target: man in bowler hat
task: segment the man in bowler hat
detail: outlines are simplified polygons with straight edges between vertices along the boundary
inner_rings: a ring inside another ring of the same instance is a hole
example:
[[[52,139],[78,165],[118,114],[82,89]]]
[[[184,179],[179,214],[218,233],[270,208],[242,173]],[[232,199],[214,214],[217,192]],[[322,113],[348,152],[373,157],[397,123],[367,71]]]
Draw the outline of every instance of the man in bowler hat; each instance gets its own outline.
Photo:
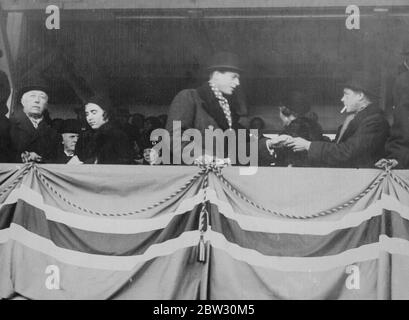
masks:
[[[53,163],[68,164],[78,164],[82,163],[78,158],[76,154],[76,145],[78,141],[80,132],[81,132],[80,124],[77,120],[73,119],[65,119],[62,123],[59,129],[59,133],[61,134],[61,144],[58,150],[57,155],[53,162]]]
[[[10,126],[11,146],[13,150],[15,162],[47,162],[54,158],[56,154],[59,140],[58,134],[47,122],[45,118],[49,97],[49,90],[47,85],[39,78],[33,78],[25,80],[17,93],[17,101],[21,103],[22,110],[17,110],[10,119]]]
[[[166,128],[171,135],[171,139],[187,129],[193,128],[199,130],[202,135],[202,155],[214,156],[213,150],[205,150],[204,141],[204,135],[205,129],[215,129],[219,128],[224,131],[228,129],[235,130],[239,128],[238,122],[239,118],[236,112],[237,109],[232,96],[235,90],[240,84],[240,74],[243,70],[240,66],[238,56],[229,52],[219,52],[214,55],[207,67],[209,79],[198,88],[194,89],[187,89],[183,90],[176,95],[171,104],[168,114]],[[181,150],[172,149],[174,153],[182,154],[184,146],[190,142],[182,141]],[[180,121],[181,127],[176,129],[173,121]],[[175,163],[175,154],[173,160]],[[226,154],[228,154],[225,147]]]
[[[344,104],[344,109],[347,115],[343,124],[338,131],[334,142],[315,141],[309,141],[300,137],[290,139],[285,144],[296,152],[303,151],[307,151],[308,160],[311,165],[325,167],[352,167],[356,168],[367,167],[374,167],[375,162],[384,156],[384,146],[389,134],[389,125],[382,111],[375,104],[377,97],[377,86],[376,81],[368,74],[361,72],[357,72],[343,87],[343,96],[341,100]]]

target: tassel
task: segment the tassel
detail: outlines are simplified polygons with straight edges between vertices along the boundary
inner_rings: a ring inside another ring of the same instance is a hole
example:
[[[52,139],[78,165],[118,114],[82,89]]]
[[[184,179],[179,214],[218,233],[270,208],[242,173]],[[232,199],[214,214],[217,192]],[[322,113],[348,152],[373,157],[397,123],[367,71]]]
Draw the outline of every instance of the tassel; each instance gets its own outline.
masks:
[[[198,261],[204,263],[206,260],[206,250],[203,235],[201,235],[200,238],[198,250]]]

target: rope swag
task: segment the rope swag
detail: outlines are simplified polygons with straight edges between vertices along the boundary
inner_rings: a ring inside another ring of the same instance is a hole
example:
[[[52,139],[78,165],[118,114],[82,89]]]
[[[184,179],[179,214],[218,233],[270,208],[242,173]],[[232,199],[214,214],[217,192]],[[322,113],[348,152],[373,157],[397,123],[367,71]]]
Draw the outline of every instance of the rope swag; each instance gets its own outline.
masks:
[[[20,173],[11,184],[2,190],[0,188],[0,197],[2,196],[10,190],[15,188],[20,181],[26,176],[31,169],[34,163],[30,163],[26,165],[25,164],[23,171],[21,172]]]
[[[54,188],[47,180],[34,164],[33,169],[37,177],[43,182],[45,186],[61,199],[64,202],[70,206],[83,212],[90,214],[107,217],[113,217],[130,216],[151,210],[161,205],[177,196],[186,190],[188,190],[199,178],[205,174],[205,170],[201,170],[182,186],[170,195],[167,197],[149,206],[140,209],[125,213],[103,213],[90,209],[88,209],[73,202],[69,200]]]

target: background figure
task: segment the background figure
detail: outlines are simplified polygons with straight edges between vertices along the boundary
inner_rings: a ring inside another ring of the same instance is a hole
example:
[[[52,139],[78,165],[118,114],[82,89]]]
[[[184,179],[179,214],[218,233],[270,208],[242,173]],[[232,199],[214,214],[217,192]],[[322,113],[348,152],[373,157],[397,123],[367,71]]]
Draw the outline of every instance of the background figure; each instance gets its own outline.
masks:
[[[145,117],[144,124],[144,128],[143,126],[140,142],[140,146],[142,149],[151,148],[152,146],[152,142],[150,137],[153,130],[157,129],[162,127],[161,121],[157,117],[151,116],[146,118]]]
[[[64,120],[60,118],[55,118],[51,120],[51,126],[55,131],[60,132],[61,127],[62,127]]]
[[[108,98],[98,95],[89,99],[84,108],[87,122],[92,129],[84,154],[81,155],[83,163],[106,164],[132,164],[131,147],[127,135],[122,130],[118,128],[112,116],[112,107]]]
[[[55,158],[58,145],[60,140],[57,132],[50,126],[48,114],[46,110],[49,98],[47,85],[37,77],[36,79],[27,79],[22,85],[17,95],[17,99],[21,104],[22,110],[17,110],[10,118],[10,128],[11,146],[13,150],[14,157],[14,161],[19,162],[46,162]]]
[[[56,158],[52,161],[53,163],[70,164],[76,164],[81,163],[78,158],[76,154],[76,147],[81,129],[80,123],[74,119],[67,119],[62,121],[59,128],[59,132],[61,135],[62,141],[61,139],[61,144],[58,149]]]
[[[129,141],[132,141],[135,137],[135,132],[133,127],[129,122],[130,114],[128,109],[126,108],[119,108],[115,114],[115,118],[117,122],[118,128],[120,129],[127,134]]]
[[[160,119],[161,127],[159,128],[165,128],[166,126],[167,118],[167,114],[162,114],[158,116],[159,121]]]
[[[389,159],[395,159],[398,163],[397,168],[409,168],[409,43],[403,50],[402,53],[404,60],[400,68],[400,72],[395,82],[393,90],[394,105],[393,116],[393,122],[391,128],[390,136],[388,139],[385,147],[386,151],[386,157]]]
[[[0,163],[3,163],[13,161],[11,154],[10,145],[11,141],[10,140],[10,124],[9,120],[6,116],[8,109],[6,104],[11,92],[9,83],[7,75],[2,71],[0,71]]]
[[[265,128],[265,124],[263,119],[259,117],[253,117],[250,122],[249,125],[249,129],[256,129],[260,132]]]
[[[291,93],[289,98],[285,105],[280,107],[280,118],[285,128],[279,133],[282,135],[287,135],[293,137],[300,137],[312,141],[323,141],[323,132],[322,128],[317,121],[317,117],[315,113],[310,112],[310,104],[307,98],[303,93],[295,91]],[[265,138],[261,138],[259,145],[259,164],[263,166],[268,165],[272,162],[274,162],[276,166],[305,166],[308,164],[306,151],[302,152],[295,152],[289,148],[278,145],[274,150],[274,156],[270,155],[266,150],[269,143]],[[269,145],[270,149],[275,146]]]

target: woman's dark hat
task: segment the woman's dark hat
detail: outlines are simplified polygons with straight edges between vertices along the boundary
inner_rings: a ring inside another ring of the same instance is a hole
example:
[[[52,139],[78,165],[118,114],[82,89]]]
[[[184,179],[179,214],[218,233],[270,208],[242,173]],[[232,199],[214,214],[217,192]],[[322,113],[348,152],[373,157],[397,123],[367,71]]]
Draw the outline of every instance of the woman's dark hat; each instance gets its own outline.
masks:
[[[207,67],[207,70],[212,70],[225,71],[242,72],[243,70],[240,64],[239,58],[236,54],[229,52],[219,52],[214,55],[211,58]]]
[[[379,98],[379,85],[376,77],[372,76],[366,72],[355,72],[350,79],[343,84],[343,88],[347,88],[356,91],[361,91],[370,97],[375,98]]]
[[[110,114],[111,113],[113,109],[111,101],[106,95],[101,94],[97,94],[90,98],[86,101],[85,105],[89,103],[95,104],[105,111]]]

